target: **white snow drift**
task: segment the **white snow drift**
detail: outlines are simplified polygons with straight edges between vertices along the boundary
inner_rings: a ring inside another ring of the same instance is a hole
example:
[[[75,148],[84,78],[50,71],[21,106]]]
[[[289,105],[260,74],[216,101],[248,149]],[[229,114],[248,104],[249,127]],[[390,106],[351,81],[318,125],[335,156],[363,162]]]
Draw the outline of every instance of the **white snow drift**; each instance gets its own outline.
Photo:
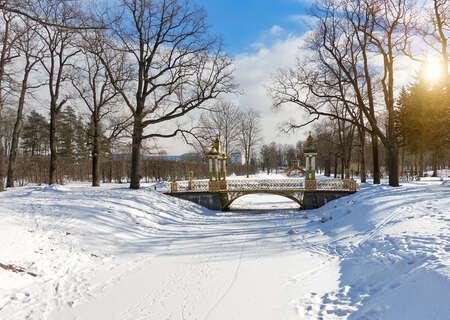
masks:
[[[277,210],[272,196],[245,196],[238,203],[243,207],[266,201],[272,211],[250,212],[213,212],[189,202],[163,195],[149,186],[137,191],[130,190],[124,185],[106,185],[95,189],[85,184],[58,186],[14,188],[0,194],[0,319],[271,319],[450,319],[450,185],[436,180],[402,184],[400,188],[364,185],[358,193],[329,203],[320,209],[307,211]]]

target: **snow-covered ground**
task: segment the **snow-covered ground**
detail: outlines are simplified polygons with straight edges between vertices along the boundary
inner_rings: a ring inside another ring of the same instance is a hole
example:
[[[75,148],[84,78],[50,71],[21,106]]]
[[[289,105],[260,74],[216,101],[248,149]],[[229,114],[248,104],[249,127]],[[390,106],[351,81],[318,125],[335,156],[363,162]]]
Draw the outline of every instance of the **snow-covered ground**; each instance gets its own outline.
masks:
[[[430,178],[393,188],[386,186],[362,185],[359,193],[330,202],[318,210],[300,211],[295,209],[279,210],[279,206],[291,206],[291,202],[269,195],[255,195],[242,197],[234,205],[267,207],[273,210],[217,212],[208,210],[195,204],[161,194],[149,185],[138,191],[130,191],[126,185],[103,185],[100,189],[83,184],[71,184],[63,186],[34,186],[10,189],[0,195],[0,319],[259,319],[450,319],[450,183]]]

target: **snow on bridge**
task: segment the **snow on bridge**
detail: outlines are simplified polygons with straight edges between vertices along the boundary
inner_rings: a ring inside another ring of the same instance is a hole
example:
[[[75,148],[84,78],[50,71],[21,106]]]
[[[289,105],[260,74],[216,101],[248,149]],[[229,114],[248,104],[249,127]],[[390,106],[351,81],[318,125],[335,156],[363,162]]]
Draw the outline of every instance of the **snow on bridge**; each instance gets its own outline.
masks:
[[[298,203],[300,208],[307,209],[317,208],[325,204],[330,201],[350,194],[356,192],[358,187],[356,181],[352,179],[324,179],[314,180],[296,179],[293,178],[289,179],[237,179],[213,181],[209,180],[198,180],[176,181],[171,184],[171,191],[167,194],[197,203],[213,210],[228,210],[233,201],[245,195],[259,193],[265,193],[279,195],[290,199]]]

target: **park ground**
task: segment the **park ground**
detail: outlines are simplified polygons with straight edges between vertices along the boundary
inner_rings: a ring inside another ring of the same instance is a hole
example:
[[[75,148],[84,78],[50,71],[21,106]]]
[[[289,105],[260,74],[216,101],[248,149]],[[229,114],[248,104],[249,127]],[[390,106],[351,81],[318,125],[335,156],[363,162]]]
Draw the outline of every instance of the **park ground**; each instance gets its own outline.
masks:
[[[407,319],[450,319],[450,181],[429,178],[418,181],[404,183],[398,189],[383,185],[362,184],[360,192],[331,202],[316,210],[299,211],[293,203],[277,196],[265,195],[244,196],[233,205],[240,210],[228,212],[211,211],[192,203],[164,195],[160,191],[167,185],[146,185],[140,190],[130,190],[127,185],[109,184],[94,189],[87,184],[69,184],[62,186],[28,186],[9,189],[0,194],[0,319],[131,319],[135,320],[164,319]],[[241,209],[258,208],[254,212]]]

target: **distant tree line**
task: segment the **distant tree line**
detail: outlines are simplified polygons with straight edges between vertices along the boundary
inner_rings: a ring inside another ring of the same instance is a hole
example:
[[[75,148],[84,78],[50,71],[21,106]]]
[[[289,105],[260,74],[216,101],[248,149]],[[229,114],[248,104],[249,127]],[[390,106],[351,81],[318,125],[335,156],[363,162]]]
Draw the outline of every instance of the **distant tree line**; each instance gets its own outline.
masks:
[[[56,119],[55,146],[57,157],[57,169],[55,173],[56,182],[60,184],[70,181],[91,181],[93,176],[92,167],[91,147],[93,138],[91,121],[84,121],[81,116],[76,114],[75,109],[69,105],[61,109]],[[20,138],[20,142],[15,161],[15,180],[20,186],[29,183],[44,184],[48,182],[49,168],[49,137],[48,132],[50,124],[48,119],[34,110],[25,116]],[[189,171],[193,171],[196,179],[209,178],[208,165],[201,153],[195,153],[190,156],[179,161],[166,159],[158,155],[154,158],[142,157],[141,180],[142,182],[167,181],[174,179],[188,179]],[[122,183],[130,183],[131,158],[130,149],[115,148],[111,139],[106,138],[106,133],[102,130],[99,135],[98,152],[100,157],[97,176],[99,182],[107,183],[111,182]],[[228,162],[228,173],[240,175],[256,172],[257,168],[254,161],[251,161],[249,166]],[[5,117],[2,128],[7,132],[11,133],[13,129],[14,117]],[[10,146],[6,144],[5,149],[9,150]]]
[[[180,161],[165,159],[142,159],[141,181],[146,183],[150,182],[178,180],[185,180],[189,179],[189,172],[193,170],[195,179],[206,179],[209,177],[208,170],[208,165],[202,158]],[[29,183],[42,184],[46,184],[48,177],[48,156],[18,156],[16,170],[16,184],[20,187]],[[92,165],[90,161],[86,159],[75,159],[72,157],[65,157],[59,156],[57,169],[55,177],[58,184],[62,184],[67,182],[80,181],[78,182],[91,181],[92,177]],[[131,164],[129,157],[111,159],[103,158],[99,165],[99,181],[103,183],[129,183],[130,179],[129,175]],[[228,165],[228,174],[243,175],[247,173],[247,167],[237,164],[232,163]],[[252,164],[250,173],[256,173],[257,167]]]

